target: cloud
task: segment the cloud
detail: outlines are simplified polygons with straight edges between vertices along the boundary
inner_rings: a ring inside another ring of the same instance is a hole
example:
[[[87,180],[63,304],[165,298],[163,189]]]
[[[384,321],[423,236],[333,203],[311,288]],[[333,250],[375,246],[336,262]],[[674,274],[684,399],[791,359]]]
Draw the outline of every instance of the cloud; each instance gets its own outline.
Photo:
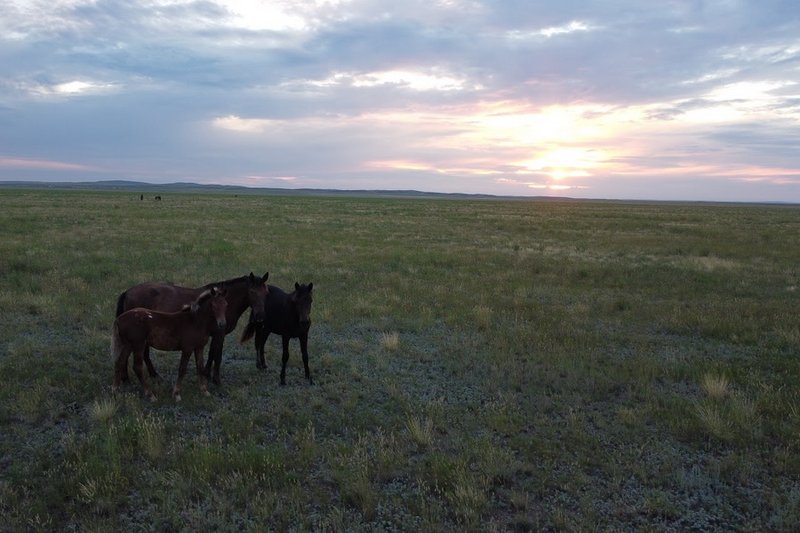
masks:
[[[9,158],[0,156],[0,167],[23,169],[57,170],[80,171],[93,171],[98,169],[85,165],[58,161]]]
[[[317,0],[308,2],[236,0],[151,0],[140,2],[64,0],[7,2],[0,14],[0,57],[5,69],[0,84],[0,143],[7,161],[67,162],[71,167],[0,164],[0,179],[95,175],[169,181],[185,178],[296,186],[404,188],[530,194],[531,190],[602,196],[647,194],[685,197],[694,186],[699,196],[741,194],[743,198],[796,198],[800,115],[800,47],[792,4],[724,2],[645,4],[624,0],[561,3],[463,0]]]

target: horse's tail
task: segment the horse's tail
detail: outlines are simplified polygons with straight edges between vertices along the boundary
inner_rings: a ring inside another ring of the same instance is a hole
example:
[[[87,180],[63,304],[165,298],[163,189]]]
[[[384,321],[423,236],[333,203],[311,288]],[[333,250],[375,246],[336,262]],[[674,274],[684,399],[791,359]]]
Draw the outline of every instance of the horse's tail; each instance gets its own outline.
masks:
[[[127,296],[127,291],[123,291],[119,296],[117,300],[116,312],[115,316],[119,316],[124,312],[125,300]]]
[[[246,326],[242,334],[240,339],[240,343],[243,343],[249,340],[254,334],[256,326],[255,322],[249,321]]]
[[[117,319],[115,320],[112,327],[111,352],[111,357],[113,362],[116,362],[120,357],[122,353],[124,345],[120,336],[119,328]]]

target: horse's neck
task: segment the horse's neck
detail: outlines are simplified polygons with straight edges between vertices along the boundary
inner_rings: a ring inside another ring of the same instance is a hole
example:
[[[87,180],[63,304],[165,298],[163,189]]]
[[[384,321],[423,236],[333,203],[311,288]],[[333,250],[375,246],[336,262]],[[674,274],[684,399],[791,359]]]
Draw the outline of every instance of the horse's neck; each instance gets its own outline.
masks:
[[[234,327],[241,316],[249,306],[248,293],[247,295],[248,289],[246,287],[242,288],[228,289],[227,296],[227,307],[226,318],[228,322],[228,329],[230,330]]]
[[[196,312],[189,311],[185,311],[182,313],[185,321],[190,327],[197,328],[205,328],[207,324],[211,322],[213,318],[213,314],[210,305],[206,308],[207,304],[203,304]]]

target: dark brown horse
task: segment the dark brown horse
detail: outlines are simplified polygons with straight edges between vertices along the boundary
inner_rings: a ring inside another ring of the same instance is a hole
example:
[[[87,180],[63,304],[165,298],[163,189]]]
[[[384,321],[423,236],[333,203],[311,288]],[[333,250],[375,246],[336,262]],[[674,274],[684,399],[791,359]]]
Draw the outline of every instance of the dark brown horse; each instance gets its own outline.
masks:
[[[118,298],[116,312],[117,316],[130,309],[140,307],[165,312],[175,312],[193,301],[204,291],[215,286],[225,289],[227,304],[226,327],[213,333],[208,356],[209,362],[216,361],[216,365],[213,380],[215,384],[221,383],[219,373],[224,337],[235,328],[241,316],[249,306],[256,322],[264,320],[264,303],[268,293],[267,281],[269,272],[260,278],[251,273],[247,276],[209,284],[199,288],[189,288],[177,286],[167,283],[149,282],[136,285],[123,292]],[[144,359],[151,377],[158,377],[149,355],[149,349],[145,348]],[[128,381],[127,367],[122,376],[123,380]]]
[[[282,367],[280,377],[280,384],[285,385],[286,366],[289,355],[288,347],[291,337],[299,339],[306,377],[311,385],[313,383],[308,362],[308,334],[311,323],[310,316],[312,300],[313,282],[306,285],[295,283],[295,291],[288,294],[278,287],[269,285],[269,294],[265,303],[265,319],[261,322],[255,321],[253,313],[242,335],[241,342],[245,342],[255,334],[256,364],[259,369],[266,368],[264,356],[264,345],[270,333],[275,333],[282,336]]]
[[[162,312],[138,307],[124,312],[115,319],[112,330],[112,353],[115,363],[115,370],[112,390],[116,391],[119,387],[123,372],[127,370],[127,361],[130,354],[134,354],[133,368],[142,385],[145,396],[152,401],[156,399],[143,372],[144,351],[151,346],[159,350],[182,352],[177,379],[172,393],[176,401],[180,401],[181,383],[186,371],[190,354],[194,353],[202,393],[208,395],[205,375],[203,371],[203,350],[209,338],[215,331],[225,328],[227,304],[224,290],[215,287],[202,292],[195,301],[176,312]]]

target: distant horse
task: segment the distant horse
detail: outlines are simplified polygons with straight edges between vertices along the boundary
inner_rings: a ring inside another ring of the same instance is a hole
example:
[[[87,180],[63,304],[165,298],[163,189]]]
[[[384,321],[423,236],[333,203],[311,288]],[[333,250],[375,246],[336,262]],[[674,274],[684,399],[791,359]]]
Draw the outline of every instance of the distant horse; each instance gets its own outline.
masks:
[[[200,386],[202,393],[208,395],[205,375],[203,371],[203,350],[210,336],[216,331],[226,327],[227,302],[225,298],[225,290],[214,287],[204,291],[191,303],[176,312],[161,312],[138,307],[124,312],[115,319],[112,330],[112,352],[115,362],[115,370],[112,390],[116,391],[119,387],[123,372],[127,372],[127,361],[131,351],[134,355],[133,368],[142,385],[145,396],[152,401],[156,399],[143,372],[144,351],[150,346],[160,350],[182,352],[177,380],[173,390],[173,395],[176,401],[180,401],[181,382],[186,372],[190,354],[194,352]]]
[[[227,309],[226,318],[226,328],[214,332],[208,354],[208,362],[217,361],[213,380],[214,384],[220,384],[219,370],[223,345],[225,336],[235,328],[241,316],[247,308],[251,307],[251,315],[256,322],[264,321],[264,304],[269,290],[266,284],[269,275],[268,271],[260,278],[251,273],[247,276],[209,284],[199,288],[186,288],[167,283],[147,282],[132,287],[120,294],[117,301],[116,316],[130,309],[139,307],[166,312],[175,312],[196,299],[203,291],[216,286],[226,290]],[[149,348],[145,348],[144,359],[151,377],[158,377],[149,355]],[[128,381],[127,367],[125,368],[121,379]]]
[[[308,334],[311,323],[310,316],[312,301],[313,282],[303,286],[295,282],[295,291],[289,294],[275,286],[269,285],[269,295],[265,304],[265,318],[263,322],[256,322],[252,315],[241,337],[242,344],[248,340],[255,334],[256,364],[258,369],[265,369],[264,348],[265,343],[270,333],[282,335],[282,367],[280,377],[280,384],[285,385],[286,366],[289,355],[288,346],[291,338],[299,338],[300,345],[305,372],[309,384],[313,384],[308,362]]]
[[[160,195],[156,195],[154,198],[154,200],[159,201],[163,200],[162,199]]]

